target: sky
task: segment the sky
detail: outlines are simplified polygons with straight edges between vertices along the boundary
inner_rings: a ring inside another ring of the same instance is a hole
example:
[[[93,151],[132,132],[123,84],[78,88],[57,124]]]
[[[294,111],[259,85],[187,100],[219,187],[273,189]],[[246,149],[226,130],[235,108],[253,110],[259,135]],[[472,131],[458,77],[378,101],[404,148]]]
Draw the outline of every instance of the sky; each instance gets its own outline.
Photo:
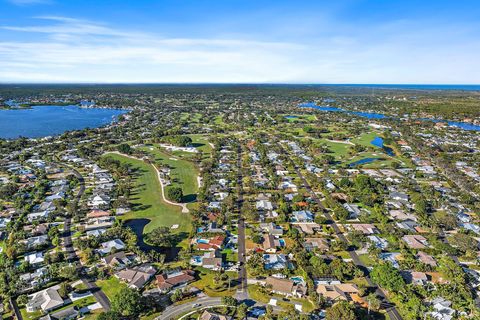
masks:
[[[406,0],[289,0],[130,0],[0,0],[0,83],[7,83],[230,83],[328,83],[429,84],[480,84],[480,1]]]

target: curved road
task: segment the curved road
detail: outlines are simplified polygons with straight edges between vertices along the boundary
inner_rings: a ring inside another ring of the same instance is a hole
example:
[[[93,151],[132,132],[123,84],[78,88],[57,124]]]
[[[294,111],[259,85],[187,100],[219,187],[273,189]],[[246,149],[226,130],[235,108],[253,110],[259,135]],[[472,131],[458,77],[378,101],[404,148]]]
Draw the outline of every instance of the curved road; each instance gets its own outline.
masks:
[[[161,186],[161,190],[162,200],[166,203],[171,204],[169,205],[180,206],[182,209],[182,213],[188,213],[190,212],[188,208],[187,207],[187,203],[179,203],[168,200],[165,195],[165,190],[164,192],[165,187],[162,181],[161,174],[161,173],[155,165],[151,163],[149,163],[154,169],[156,171],[158,180]],[[115,154],[123,156],[132,159],[144,162],[144,160],[136,157],[121,153],[117,151],[111,151],[109,152],[104,153],[107,154]]]

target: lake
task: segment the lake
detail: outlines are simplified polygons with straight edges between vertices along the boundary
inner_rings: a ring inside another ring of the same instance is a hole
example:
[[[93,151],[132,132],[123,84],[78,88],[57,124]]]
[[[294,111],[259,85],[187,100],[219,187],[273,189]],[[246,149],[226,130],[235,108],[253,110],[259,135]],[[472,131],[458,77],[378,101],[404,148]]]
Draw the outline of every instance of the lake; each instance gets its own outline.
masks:
[[[57,106],[51,105],[49,106],[34,106],[29,109],[16,109],[0,110],[0,138],[9,139],[14,139],[20,137],[37,138],[62,134],[66,131],[100,127],[117,120],[119,115],[127,113],[126,110],[99,108],[82,108],[78,106]]]
[[[124,225],[132,230],[136,234],[137,238],[137,245],[141,250],[145,252],[154,251],[165,255],[165,262],[170,262],[176,260],[176,259],[180,250],[180,247],[164,248],[150,245],[144,241],[144,229],[147,224],[150,223],[150,219],[139,218],[141,219],[134,219],[125,221]]]
[[[330,112],[343,112],[353,114],[364,118],[373,119],[389,119],[387,118],[395,119],[383,114],[379,113],[363,112],[351,111],[342,109],[337,107],[325,106],[319,106],[311,102],[303,103],[298,105],[299,107],[316,109],[321,111]],[[463,130],[472,131],[480,131],[480,125],[477,125],[464,122],[452,121],[447,121],[437,120],[425,118],[418,118],[417,120],[425,121],[442,122],[446,122],[449,126],[458,128]]]

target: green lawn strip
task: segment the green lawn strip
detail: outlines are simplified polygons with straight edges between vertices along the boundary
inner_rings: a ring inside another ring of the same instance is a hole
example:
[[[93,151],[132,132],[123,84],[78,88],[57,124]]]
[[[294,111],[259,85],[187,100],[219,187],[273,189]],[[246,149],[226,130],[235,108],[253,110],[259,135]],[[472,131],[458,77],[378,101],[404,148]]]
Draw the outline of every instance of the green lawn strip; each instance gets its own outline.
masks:
[[[161,151],[158,147],[154,146],[155,147],[146,147],[140,148],[144,151],[149,153],[153,155],[158,163],[168,165],[171,169],[170,177],[171,185],[166,187],[174,186],[181,187],[183,191],[184,195],[195,195],[198,190],[197,175],[198,177],[198,170],[192,162],[176,158],[168,154]],[[178,160],[174,160],[174,158]]]
[[[118,293],[125,287],[127,287],[127,285],[119,280],[119,279],[113,276],[106,280],[97,280],[96,283],[99,288],[105,293],[111,302],[113,298],[117,293]]]
[[[43,314],[41,310],[38,310],[34,312],[27,312],[26,308],[24,307],[20,309],[20,311],[22,315],[23,319],[28,320],[32,320],[40,318]]]
[[[135,219],[148,219],[151,221],[145,226],[144,233],[145,234],[158,227],[163,226],[170,227],[175,224],[179,225],[179,229],[171,230],[174,232],[189,232],[191,228],[191,219],[190,214],[182,213],[180,207],[168,204],[163,201],[161,195],[161,187],[155,171],[153,167],[143,161],[129,158],[118,154],[109,154],[108,156],[119,161],[130,164],[133,169],[136,170],[136,176],[134,180],[134,189],[129,201],[133,204],[133,210],[121,217],[123,221]]]

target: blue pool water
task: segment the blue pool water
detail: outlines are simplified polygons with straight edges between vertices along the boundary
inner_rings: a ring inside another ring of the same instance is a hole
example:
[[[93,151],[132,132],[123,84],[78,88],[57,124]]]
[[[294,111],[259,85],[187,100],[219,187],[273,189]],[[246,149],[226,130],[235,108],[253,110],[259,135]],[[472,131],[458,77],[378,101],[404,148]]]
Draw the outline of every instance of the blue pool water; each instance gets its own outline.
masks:
[[[73,106],[34,106],[29,109],[16,109],[0,110],[0,138],[11,139],[17,138],[21,136],[29,138],[36,138],[61,134],[66,131],[100,127],[116,120],[119,115],[126,113],[125,110],[98,108],[83,108]]]
[[[198,243],[208,244],[209,242],[209,240],[203,239],[198,239],[197,242]]]
[[[285,247],[285,243],[284,239],[279,239],[279,243],[281,247]]]
[[[303,282],[304,280],[303,278],[299,276],[294,276],[296,277],[291,277],[290,279],[295,282],[300,283],[298,282]]]

